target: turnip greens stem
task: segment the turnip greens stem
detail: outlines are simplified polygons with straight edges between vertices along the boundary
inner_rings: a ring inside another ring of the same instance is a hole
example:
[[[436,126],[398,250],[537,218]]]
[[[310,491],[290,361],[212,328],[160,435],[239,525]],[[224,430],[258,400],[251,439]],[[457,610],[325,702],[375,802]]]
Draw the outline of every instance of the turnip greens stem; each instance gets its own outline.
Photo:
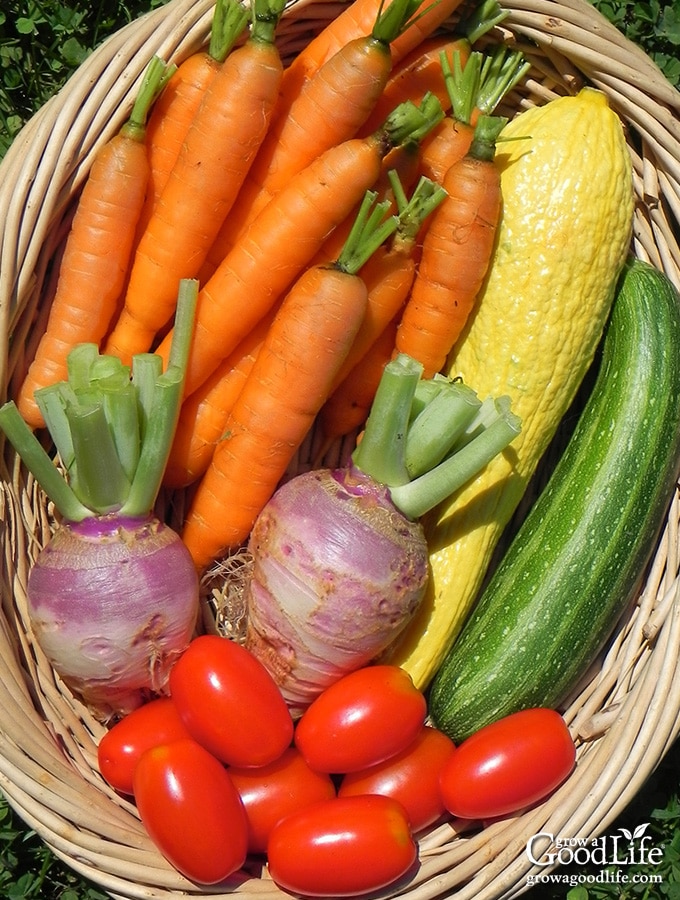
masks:
[[[67,358],[67,364],[68,382],[73,391],[79,393],[89,389],[91,380],[90,373],[99,351],[97,345],[92,343],[82,343],[73,348]]]
[[[81,502],[54,464],[40,442],[22,418],[14,401],[7,401],[0,409],[0,426],[21,457],[23,462],[64,517],[74,522],[83,520],[93,513]]]
[[[64,518],[73,522],[114,512],[135,518],[150,515],[160,487],[178,418],[191,339],[198,288],[197,281],[185,280],[180,283],[175,325],[167,370],[162,372],[162,359],[157,354],[143,354],[134,358],[131,369],[112,356],[101,355],[95,344],[79,344],[68,357],[68,380],[36,391],[36,398],[68,478],[64,478],[37,437],[26,424],[11,400],[0,409],[0,426],[23,461]]]
[[[140,441],[143,441],[149,420],[154,415],[155,391],[155,383],[162,373],[162,360],[159,355],[151,353],[141,353],[133,357],[132,364],[132,375],[131,380],[136,392],[138,406],[140,437]]]
[[[102,403],[83,404],[69,404],[66,410],[73,441],[74,453],[77,464],[73,481],[74,490],[85,505],[101,513],[111,512],[119,508],[121,496],[126,496],[130,486],[117,454],[112,434],[107,422]]]
[[[186,279],[180,282],[178,294],[177,310],[173,327],[173,338],[170,349],[166,377],[178,383],[183,382],[190,350],[198,291],[198,281]]]
[[[390,488],[391,497],[396,506],[409,518],[419,518],[461,487],[508,445],[519,432],[519,418],[508,410],[499,410],[499,416],[478,434],[474,439],[447,457],[438,465],[408,483]]]
[[[475,418],[481,404],[475,392],[460,382],[446,382],[439,387],[436,393],[422,411],[411,423],[406,437],[406,467],[411,479],[428,471],[440,462],[450,451],[452,444],[465,430]]]
[[[177,420],[178,392],[181,396],[181,384],[163,376],[156,383],[156,394],[157,407],[154,415],[149,419],[141,449],[139,462],[126,500],[121,509],[122,514],[133,516],[142,515],[152,507],[159,490]]]
[[[140,429],[136,395],[129,378],[125,383],[120,385],[116,389],[103,387],[104,412],[113,436],[117,455],[128,482],[131,482],[137,469],[140,455]]]
[[[63,386],[53,385],[38,391],[35,398],[45,422],[50,422],[50,434],[62,464],[71,477],[75,477],[75,455],[73,447],[73,441],[64,402],[65,391]]]
[[[499,415],[506,416],[510,411],[510,398],[506,396],[502,396],[498,398],[486,398],[481,405],[475,417],[455,442],[451,449],[453,451],[460,449],[476,437],[497,419]]]
[[[474,390],[461,382],[438,375],[431,379],[422,380],[422,366],[408,355],[400,354],[386,365],[362,436],[352,456],[353,465],[360,471],[388,487],[393,504],[408,518],[417,519],[458,490],[511,442],[520,431],[520,419],[511,411],[508,397],[480,401]]]
[[[391,487],[408,482],[409,478],[405,461],[405,446],[408,423],[414,394],[423,370],[422,365],[404,354],[400,354],[386,365],[376,393],[363,436],[353,454],[352,459],[356,467],[376,480]]]
[[[120,512],[127,515],[143,515],[152,508],[161,484],[177,423],[183,393],[185,372],[190,348],[198,289],[198,283],[194,280],[184,280],[180,284],[177,308],[167,370],[156,378],[153,396],[153,415],[149,411],[141,445],[139,462],[126,500]]]

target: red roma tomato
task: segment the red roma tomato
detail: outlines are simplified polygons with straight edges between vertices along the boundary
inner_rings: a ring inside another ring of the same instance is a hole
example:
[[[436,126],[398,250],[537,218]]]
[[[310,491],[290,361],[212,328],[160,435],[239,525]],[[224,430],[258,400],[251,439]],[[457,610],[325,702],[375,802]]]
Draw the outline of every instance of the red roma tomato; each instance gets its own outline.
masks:
[[[405,809],[394,799],[375,795],[364,795],[323,801],[284,818],[273,828],[268,847],[269,872],[274,881],[282,888],[290,892],[310,896],[336,897],[357,895],[383,888],[405,875],[417,860],[417,848],[412,836]]]
[[[175,868],[192,881],[203,884],[214,884],[225,879],[244,864],[247,853],[247,818],[238,794],[224,766],[211,754],[192,739],[186,739],[148,749],[139,760],[134,777],[134,793],[142,824],[159,850]]]
[[[98,747],[98,764],[101,774],[114,789],[126,794],[133,794],[133,773],[138,760],[144,751],[156,745],[167,743],[189,736],[173,702],[166,697],[150,701],[119,720],[102,738]]]
[[[407,811],[412,831],[417,832],[430,825],[446,813],[439,785],[440,773],[444,766],[455,752],[455,746],[448,736],[436,729],[425,725],[413,743],[400,753],[381,763],[363,770],[347,774],[342,780],[338,792],[339,797],[353,796],[361,794],[378,794],[391,797],[399,801]]]
[[[484,727],[462,742],[442,771],[440,781],[443,799],[447,809],[453,816],[470,819],[489,819],[513,813],[538,802],[552,792],[571,772],[575,763],[575,746],[565,722],[557,712],[547,708],[534,708],[511,714]]]
[[[214,635],[202,635],[193,640],[170,671],[170,693],[191,736],[224,763],[237,766],[261,766],[273,761],[291,744],[293,736],[293,722],[283,697],[269,672],[248,650],[233,641]]]
[[[279,820],[285,816],[321,800],[331,799],[336,796],[335,786],[329,775],[312,771],[295,747],[290,747],[274,762],[258,768],[229,768],[229,773],[245,807],[249,828],[249,852],[265,854],[270,833]]]
[[[357,670],[343,677],[329,687],[311,703],[298,722],[295,735],[295,743],[311,767],[319,771],[337,774],[360,770],[381,762],[402,751],[415,739],[424,722],[427,710],[424,695],[416,689],[410,676],[401,667],[390,665],[374,665]]]

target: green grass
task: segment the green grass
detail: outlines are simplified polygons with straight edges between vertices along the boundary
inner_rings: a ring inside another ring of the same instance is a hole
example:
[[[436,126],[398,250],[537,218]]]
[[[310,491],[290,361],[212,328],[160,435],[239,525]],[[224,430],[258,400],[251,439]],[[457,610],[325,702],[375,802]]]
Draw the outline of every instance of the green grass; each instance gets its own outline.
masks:
[[[677,87],[680,83],[680,3],[663,4],[655,0],[649,2],[638,0],[593,0],[594,5],[601,13],[618,27],[628,38],[641,46],[663,71],[669,81]]]
[[[0,895],[7,900],[106,900],[107,896],[93,885],[87,883],[52,854],[34,832],[28,829],[7,803],[0,795]]]
[[[0,158],[4,153],[12,139],[30,115],[57,91],[93,48],[112,32],[149,9],[163,4],[164,0],[62,0],[5,0],[0,16]],[[593,0],[595,6],[624,33],[641,46],[654,59],[674,85],[680,85],[680,3],[663,4],[655,0]]]
[[[27,119],[57,91],[92,50],[107,36],[151,8],[162,5],[163,0],[88,0],[81,2],[74,0],[5,0],[0,16],[0,157],[4,154],[11,141]]]
[[[165,0],[5,0],[0,11],[0,158],[26,120],[59,89],[92,49],[113,31]],[[680,744],[676,744],[642,791],[608,832],[614,834],[622,827],[632,832],[646,823],[654,845],[664,849],[658,872],[664,880],[657,885],[632,884],[626,887],[613,884],[532,888],[525,896],[531,900],[603,900],[610,897],[625,900],[680,900]],[[0,797],[0,895],[10,900],[102,900],[106,895],[62,864]],[[632,40],[639,44],[658,64],[672,84],[680,86],[680,0],[670,4],[632,0],[593,0],[595,6]],[[600,866],[565,867],[564,873],[582,879],[599,875]],[[636,873],[634,865],[626,868],[630,876]]]

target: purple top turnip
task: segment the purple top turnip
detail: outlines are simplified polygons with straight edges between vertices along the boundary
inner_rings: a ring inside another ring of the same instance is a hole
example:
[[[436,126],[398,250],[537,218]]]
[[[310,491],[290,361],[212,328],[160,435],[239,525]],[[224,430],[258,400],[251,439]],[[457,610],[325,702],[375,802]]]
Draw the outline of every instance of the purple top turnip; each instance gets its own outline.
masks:
[[[458,489],[518,434],[519,422],[505,399],[481,403],[472,389],[443,377],[421,381],[422,366],[403,354],[387,365],[366,428],[347,468],[319,469],[298,475],[281,485],[257,519],[248,542],[254,565],[245,591],[248,615],[246,646],[264,663],[279,685],[293,715],[299,716],[319,693],[343,675],[374,660],[391,645],[412,618],[424,597],[428,576],[428,549],[419,517]]]
[[[66,478],[9,400],[0,410],[0,425],[22,459],[53,502],[62,520],[30,570],[27,587],[27,602],[32,628],[40,647],[64,682],[103,718],[131,711],[152,696],[164,693],[171,665],[193,637],[198,612],[199,578],[188,551],[176,532],[152,514],[177,423],[197,295],[197,282],[185,281],[180,286],[173,343],[166,372],[158,354],[142,354],[134,358],[130,369],[114,357],[101,355],[95,344],[80,344],[70,352],[68,380],[35,392]]]

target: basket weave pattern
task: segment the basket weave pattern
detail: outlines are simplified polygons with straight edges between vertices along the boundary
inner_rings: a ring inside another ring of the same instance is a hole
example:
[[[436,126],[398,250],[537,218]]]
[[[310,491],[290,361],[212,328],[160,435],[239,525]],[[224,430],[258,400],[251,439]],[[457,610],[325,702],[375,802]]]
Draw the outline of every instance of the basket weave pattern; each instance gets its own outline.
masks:
[[[33,640],[26,612],[25,591],[29,567],[54,526],[51,507],[6,445],[0,457],[0,590],[0,789],[22,817],[67,864],[117,898],[284,896],[257,863],[222,888],[200,888],[186,881],[159,855],[139,822],[134,806],[114,793],[97,773],[96,747],[104,729],[58,680]],[[526,840],[538,832],[589,838],[602,833],[638,791],[680,731],[679,499],[675,496],[648,571],[641,574],[640,589],[608,647],[569,702],[564,715],[579,743],[577,771],[547,802],[526,813],[466,834],[452,821],[434,828],[421,838],[419,871],[407,882],[394,888],[391,895],[417,900],[442,897],[484,900],[515,896],[526,889],[528,875],[547,871],[533,867],[525,852]],[[14,394],[46,321],[55,260],[64,239],[73,203],[98,147],[116,132],[128,114],[150,55],[179,61],[207,41],[212,13],[211,0],[171,0],[169,5],[124,28],[98,49],[57,95],[25,126],[0,166],[0,401]],[[661,268],[680,288],[680,96],[642,51],[625,39],[583,0],[502,0],[510,16],[490,36],[522,49],[533,65],[528,77],[499,110],[506,115],[591,84],[604,90],[624,122],[633,159],[637,200],[633,244],[635,255]],[[288,58],[344,6],[342,2],[298,0],[282,19],[279,41],[283,57]]]

